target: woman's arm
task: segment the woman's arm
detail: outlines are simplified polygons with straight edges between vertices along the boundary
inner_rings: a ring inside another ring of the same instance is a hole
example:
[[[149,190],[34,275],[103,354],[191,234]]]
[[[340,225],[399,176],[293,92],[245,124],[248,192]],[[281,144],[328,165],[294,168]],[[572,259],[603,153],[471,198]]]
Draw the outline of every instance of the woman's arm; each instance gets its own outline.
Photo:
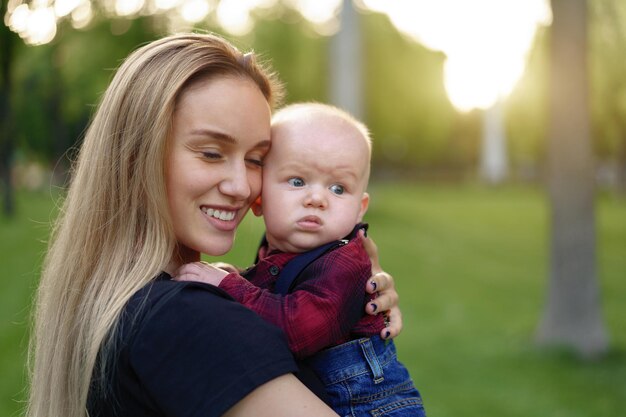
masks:
[[[372,265],[372,278],[367,282],[366,291],[371,294],[378,293],[377,297],[374,301],[367,304],[365,309],[368,314],[373,315],[383,312],[387,317],[388,323],[387,327],[382,330],[380,334],[381,338],[392,338],[397,336],[402,330],[402,315],[398,304],[399,296],[395,288],[395,284],[392,276],[382,270],[379,261],[377,246],[371,238],[365,236],[363,230],[358,232],[362,240],[364,247],[370,258]]]
[[[271,380],[257,388],[241,400],[226,413],[224,417],[252,416],[259,417],[290,417],[294,416],[305,417],[337,417],[336,413],[310,391],[292,374],[286,374]]]

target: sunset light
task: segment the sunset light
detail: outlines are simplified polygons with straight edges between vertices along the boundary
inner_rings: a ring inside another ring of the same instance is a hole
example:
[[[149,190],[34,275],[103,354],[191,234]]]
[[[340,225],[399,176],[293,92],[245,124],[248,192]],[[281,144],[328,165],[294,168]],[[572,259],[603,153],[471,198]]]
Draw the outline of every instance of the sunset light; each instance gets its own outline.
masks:
[[[465,0],[401,0],[395,1],[373,0],[361,0],[364,7],[387,14],[392,22],[400,31],[429,48],[443,52],[447,57],[444,70],[445,86],[451,101],[459,110],[465,111],[475,108],[486,109],[510,93],[523,73],[527,54],[531,47],[537,28],[551,24],[551,11],[547,0],[475,0],[470,2]]]

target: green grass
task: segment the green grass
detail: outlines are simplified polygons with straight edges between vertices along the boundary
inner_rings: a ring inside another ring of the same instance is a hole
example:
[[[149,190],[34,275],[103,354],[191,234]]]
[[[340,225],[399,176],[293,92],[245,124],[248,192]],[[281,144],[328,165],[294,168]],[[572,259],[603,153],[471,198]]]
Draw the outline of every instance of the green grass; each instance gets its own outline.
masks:
[[[54,203],[50,195],[28,193],[18,193],[16,204],[16,217],[10,220],[0,214],[0,271],[2,271],[0,284],[0,415],[10,417],[19,415],[25,399],[26,375],[25,366],[28,343],[29,310],[46,247],[46,242],[49,232],[49,224],[54,215]]]
[[[592,362],[581,361],[567,351],[537,349],[532,341],[544,302],[548,272],[548,207],[542,191],[527,187],[508,187],[493,189],[469,186],[426,186],[375,184],[370,189],[372,201],[366,220],[371,223],[371,234],[381,249],[382,264],[395,278],[400,294],[405,328],[396,341],[401,359],[409,368],[431,417],[519,417],[523,416],[554,417],[622,417],[626,398],[626,200],[601,195],[597,201],[598,248],[598,271],[601,285],[604,317],[611,336],[611,352],[606,358]],[[25,351],[27,343],[28,308],[35,284],[53,205],[51,197],[34,194],[19,194],[17,218],[10,221],[0,218],[0,256],[3,275],[0,294],[0,314],[3,319],[0,330],[0,416],[16,416],[23,400]],[[261,231],[261,222],[250,215],[240,230],[235,249],[224,259],[245,266],[251,262]]]

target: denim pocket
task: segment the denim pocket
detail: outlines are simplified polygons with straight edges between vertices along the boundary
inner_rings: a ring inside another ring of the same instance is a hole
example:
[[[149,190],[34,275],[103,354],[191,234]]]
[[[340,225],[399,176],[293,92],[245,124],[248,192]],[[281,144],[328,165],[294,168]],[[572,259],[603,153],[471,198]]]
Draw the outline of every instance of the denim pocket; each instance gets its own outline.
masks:
[[[410,379],[397,385],[397,381],[387,380],[375,391],[370,391],[370,395],[351,398],[351,410],[354,416],[365,416],[380,417],[384,416],[395,417],[426,417],[421,396]]]
[[[420,397],[415,397],[411,398],[408,398],[385,405],[370,411],[371,417],[425,417],[426,415],[424,410],[422,401]]]

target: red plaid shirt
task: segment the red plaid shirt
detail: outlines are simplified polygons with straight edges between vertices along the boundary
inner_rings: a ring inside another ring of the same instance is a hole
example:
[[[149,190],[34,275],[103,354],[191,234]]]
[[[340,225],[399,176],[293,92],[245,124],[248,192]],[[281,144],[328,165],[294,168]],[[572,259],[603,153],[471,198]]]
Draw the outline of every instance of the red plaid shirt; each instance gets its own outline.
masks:
[[[356,338],[377,335],[385,327],[382,315],[373,316],[364,313],[364,305],[374,297],[365,292],[366,283],[371,275],[371,264],[367,254],[358,239],[353,239],[347,244],[330,251],[309,265],[302,274],[310,278],[298,284],[291,293],[285,296],[273,293],[278,273],[296,254],[273,251],[244,273],[246,278],[239,274],[231,273],[222,280],[220,287],[226,291],[236,300],[254,311],[266,320],[278,326],[286,333],[291,350],[297,358],[305,358],[325,348],[343,343]]]

